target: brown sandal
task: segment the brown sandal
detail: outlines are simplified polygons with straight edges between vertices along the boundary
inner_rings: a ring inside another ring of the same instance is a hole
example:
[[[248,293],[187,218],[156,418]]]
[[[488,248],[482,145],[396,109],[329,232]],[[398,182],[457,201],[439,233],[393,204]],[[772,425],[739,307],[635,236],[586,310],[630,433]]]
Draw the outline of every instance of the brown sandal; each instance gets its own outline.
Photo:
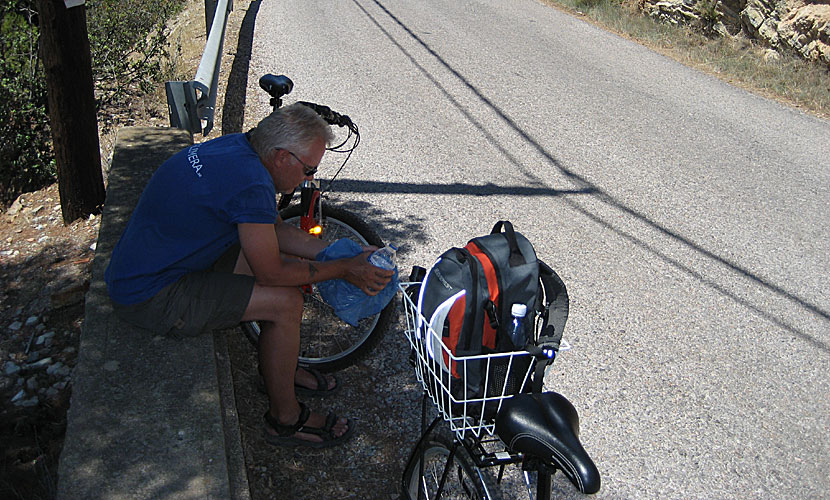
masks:
[[[295,390],[295,394],[305,396],[326,396],[336,393],[340,388],[339,380],[333,375],[331,375],[335,384],[332,388],[328,387],[329,382],[325,375],[316,369],[308,367],[301,367],[311,374],[316,379],[317,388],[311,388],[299,385],[295,383],[294,386]],[[263,394],[266,394],[266,390],[263,376],[260,371],[257,381],[257,390]]]
[[[323,448],[333,446],[344,442],[352,435],[354,428],[352,421],[347,419],[348,430],[342,436],[335,436],[331,431],[339,418],[332,412],[327,415],[325,424],[322,428],[305,425],[311,413],[307,406],[303,402],[298,402],[300,406],[300,414],[295,424],[284,425],[279,423],[267,410],[264,416],[266,424],[276,431],[276,436],[265,430],[265,440],[271,444],[281,446],[306,446],[314,448]],[[319,442],[298,438],[293,435],[299,432],[320,436],[323,440]]]

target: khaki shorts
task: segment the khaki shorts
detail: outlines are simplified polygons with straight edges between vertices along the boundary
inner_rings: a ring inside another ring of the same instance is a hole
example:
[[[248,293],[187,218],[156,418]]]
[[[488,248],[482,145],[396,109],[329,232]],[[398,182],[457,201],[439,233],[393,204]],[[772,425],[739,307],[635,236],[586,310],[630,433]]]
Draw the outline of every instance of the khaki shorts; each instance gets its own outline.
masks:
[[[173,336],[194,336],[211,330],[230,328],[239,324],[248,305],[255,282],[252,276],[233,274],[233,268],[240,251],[239,245],[235,245],[219,258],[210,270],[189,273],[161,290],[153,297],[143,302],[132,305],[123,305],[112,302],[116,315],[123,321],[159,334],[167,334]]]

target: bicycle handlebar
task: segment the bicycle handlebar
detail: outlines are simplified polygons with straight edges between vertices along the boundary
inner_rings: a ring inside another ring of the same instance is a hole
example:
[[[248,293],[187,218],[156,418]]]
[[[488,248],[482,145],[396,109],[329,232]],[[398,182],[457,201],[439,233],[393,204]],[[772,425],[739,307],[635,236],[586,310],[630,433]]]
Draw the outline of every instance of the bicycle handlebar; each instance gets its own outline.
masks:
[[[293,89],[294,84],[288,76],[281,75],[265,74],[259,80],[259,85],[264,90],[272,97],[271,104],[275,109],[279,108],[282,104],[281,97],[290,93]],[[348,128],[356,133],[356,129],[350,118],[346,115],[342,115],[323,105],[304,101],[299,101],[299,103],[311,108],[316,112],[329,124]]]
[[[323,105],[304,101],[298,101],[298,103],[309,107],[319,114],[326,122],[332,125],[336,125],[342,127],[346,127],[353,129],[354,125],[349,116],[340,114]]]

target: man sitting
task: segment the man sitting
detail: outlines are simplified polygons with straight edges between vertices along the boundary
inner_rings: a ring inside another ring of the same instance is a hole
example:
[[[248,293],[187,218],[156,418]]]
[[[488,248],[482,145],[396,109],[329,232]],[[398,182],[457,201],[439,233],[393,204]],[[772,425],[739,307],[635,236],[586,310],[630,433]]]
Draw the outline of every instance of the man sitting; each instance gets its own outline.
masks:
[[[375,247],[366,247],[364,253],[352,258],[321,262],[313,259],[327,244],[280,220],[276,205],[276,193],[291,193],[303,180],[312,178],[333,136],[328,124],[311,109],[298,103],[274,111],[248,133],[227,135],[183,149],[160,166],[147,185],[115,249],[105,275],[115,313],[126,322],[161,334],[186,335],[233,327],[241,321],[260,321],[259,361],[270,405],[265,415],[268,442],[276,444],[302,444],[317,447],[335,445],[350,436],[354,427],[348,419],[311,412],[295,398],[295,386],[322,392],[335,388],[336,380],[297,367],[303,296],[298,286],[341,277],[372,296],[385,287],[394,273],[371,265],[366,258]]]

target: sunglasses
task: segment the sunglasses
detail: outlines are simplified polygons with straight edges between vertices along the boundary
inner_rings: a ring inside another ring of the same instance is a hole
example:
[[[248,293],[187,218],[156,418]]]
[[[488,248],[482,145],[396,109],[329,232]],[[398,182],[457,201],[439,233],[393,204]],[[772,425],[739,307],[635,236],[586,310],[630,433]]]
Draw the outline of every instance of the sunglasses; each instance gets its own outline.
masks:
[[[292,156],[303,166],[303,170],[304,176],[310,177],[315,175],[317,171],[319,166],[312,166],[308,165],[301,160],[297,155],[290,151],[286,149],[278,148],[278,150],[284,150],[288,152]]]

